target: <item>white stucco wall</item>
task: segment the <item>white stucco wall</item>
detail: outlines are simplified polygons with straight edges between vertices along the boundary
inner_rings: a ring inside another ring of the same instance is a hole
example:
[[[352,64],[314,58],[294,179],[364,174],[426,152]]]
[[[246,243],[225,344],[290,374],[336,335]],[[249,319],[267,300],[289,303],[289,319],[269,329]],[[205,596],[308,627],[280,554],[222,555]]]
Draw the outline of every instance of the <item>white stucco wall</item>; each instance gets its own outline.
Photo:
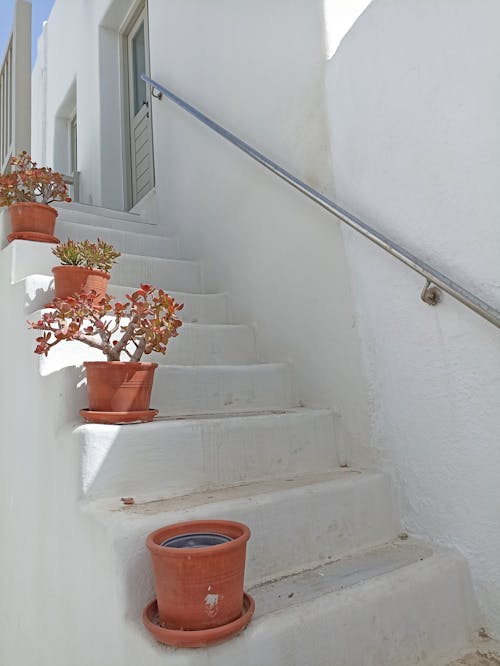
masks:
[[[327,83],[335,188],[339,203],[499,308],[500,210],[500,65],[500,5],[494,0],[475,2],[468,0],[375,0],[354,26],[327,67]],[[418,301],[423,280],[370,244],[346,231],[350,270],[355,284],[358,319],[369,386],[372,442],[380,465],[392,471],[399,491],[404,521],[409,531],[455,547],[468,557],[488,630],[500,634],[500,497],[498,477],[500,466],[500,351],[498,330],[445,295],[440,306],[432,308]]]
[[[337,222],[166,101],[154,101],[151,108],[155,150],[156,190],[145,211],[159,222],[159,233],[179,234],[185,258],[202,258],[205,268],[205,286],[208,291],[229,291],[235,321],[255,324],[262,360],[291,360],[295,365],[300,397],[306,404],[333,407],[339,414],[337,427],[347,446],[346,460],[359,460],[368,439],[365,390],[361,375],[360,354],[342,238]],[[275,0],[271,3],[224,0],[149,0],[151,67],[152,77],[168,85],[223,124],[325,192],[330,191],[331,176],[324,96],[325,27],[322,0],[299,0],[291,13],[287,0]],[[118,208],[123,205],[121,101],[119,32],[132,1],[56,2],[47,27],[47,106],[46,153],[49,164],[55,161],[58,129],[53,118],[65,108],[68,92],[75,86],[78,111],[78,167],[82,174],[81,201]],[[34,147],[35,156],[43,151],[39,140]]]
[[[187,256],[203,258],[207,290],[228,290],[235,321],[254,322],[262,359],[293,360],[301,399],[311,405],[333,406],[342,414],[338,424],[350,446],[348,459],[359,458],[359,449],[367,443],[366,406],[356,330],[342,240],[338,225],[333,219],[167,101],[153,102],[157,199],[174,230],[180,232]],[[326,193],[331,180],[324,98],[325,37],[322,1],[297,1],[290,12],[288,0],[276,0],[271,3],[224,0],[207,3],[203,0],[176,0],[150,3],[150,28],[152,75],[232,131]]]

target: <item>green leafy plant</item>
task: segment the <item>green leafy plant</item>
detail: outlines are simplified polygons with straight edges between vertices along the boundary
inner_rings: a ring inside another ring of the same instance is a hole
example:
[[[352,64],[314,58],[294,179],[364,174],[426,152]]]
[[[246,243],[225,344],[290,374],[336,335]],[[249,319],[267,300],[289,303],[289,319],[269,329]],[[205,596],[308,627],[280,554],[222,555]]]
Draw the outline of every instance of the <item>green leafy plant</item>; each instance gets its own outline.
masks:
[[[17,157],[12,157],[9,162],[12,168],[11,172],[0,176],[0,207],[26,202],[49,204],[56,201],[72,201],[67,195],[68,190],[61,174],[47,167],[38,167],[26,151],[22,151]]]
[[[119,302],[108,294],[97,302],[93,298],[96,292],[85,293],[66,299],[56,299],[46,307],[51,309],[43,313],[41,318],[35,322],[28,322],[29,327],[44,333],[37,338],[36,354],[48,355],[51,348],[63,341],[78,341],[102,351],[108,361],[119,361],[122,353],[131,361],[139,361],[143,354],[149,354],[154,351],[165,355],[169,339],[178,335],[178,328],[183,324],[175,314],[184,307],[178,303],[166,292],[143,283],[139,289],[126,296],[126,303]]]
[[[121,253],[115,250],[113,246],[100,239],[95,244],[88,240],[76,242],[68,239],[65,243],[59,243],[52,251],[55,256],[59,259],[62,265],[82,266],[88,268],[101,270],[109,273],[117,258],[121,256]]]

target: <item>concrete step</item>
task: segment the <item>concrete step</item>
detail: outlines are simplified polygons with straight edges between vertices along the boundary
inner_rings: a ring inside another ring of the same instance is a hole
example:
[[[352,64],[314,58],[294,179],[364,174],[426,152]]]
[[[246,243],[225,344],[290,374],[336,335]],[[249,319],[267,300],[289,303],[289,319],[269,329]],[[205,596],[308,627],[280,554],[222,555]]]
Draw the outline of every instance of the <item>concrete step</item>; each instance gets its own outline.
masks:
[[[57,209],[59,214],[56,223],[56,235],[57,237],[58,222],[63,221],[72,222],[76,224],[82,224],[104,228],[128,231],[136,233],[157,235],[159,226],[137,214],[72,202],[73,203],[58,203],[53,206]]]
[[[133,232],[120,229],[106,228],[85,224],[61,220],[57,220],[56,235],[62,242],[68,239],[79,241],[87,239],[96,242],[98,238],[110,243],[120,252],[148,256],[177,259],[180,255],[179,240],[176,238]]]
[[[168,291],[177,302],[185,304],[183,309],[178,316],[185,322],[189,323],[212,324],[231,324],[227,294],[202,294]],[[41,309],[54,298],[53,278],[47,275],[30,275],[25,278],[25,312],[29,314]],[[114,284],[110,284],[107,291],[120,300],[125,299],[125,295],[131,291],[130,287]]]
[[[461,646],[474,625],[475,618],[464,601],[472,599],[467,567],[462,559],[446,551],[433,551],[417,544],[389,544],[292,577],[252,589],[256,605],[254,620],[244,632],[230,643],[205,650],[196,664],[231,663],[230,654],[242,666],[435,666],[440,655]],[[154,646],[148,637],[151,657],[145,655],[148,664],[154,666],[169,655],[175,665],[175,655],[171,649]]]
[[[251,365],[177,366],[160,366],[156,369],[150,407],[159,410],[159,416],[185,416],[205,414],[228,414],[283,410],[298,407],[292,386],[291,367],[285,363],[264,363]],[[83,408],[86,402],[84,369],[71,366],[45,376],[45,380],[49,377],[53,378],[51,390],[60,395],[63,389],[58,386],[58,377],[63,376],[66,370],[74,370],[78,375],[77,385],[82,391]],[[40,359],[42,370],[46,367]]]
[[[220,366],[159,366],[156,371],[151,401],[151,407],[158,409],[161,416],[232,413],[289,409],[297,406],[292,386],[291,367],[284,363],[267,363],[263,364]]]
[[[332,413],[328,410],[297,409],[279,412],[217,416],[207,415],[198,417],[166,419],[139,426],[108,426],[88,424],[77,427],[73,432],[80,458],[81,493],[87,501],[105,497],[132,497],[142,502],[253,482],[283,478],[305,472],[312,473],[335,469],[338,465]]]
[[[476,628],[477,617],[474,612],[473,595],[465,561],[459,556],[444,550],[434,550],[415,542],[404,544],[393,542],[322,567],[251,589],[256,605],[255,619],[244,634],[240,645],[233,645],[244,657],[239,663],[263,666],[296,666],[310,664],[317,666],[369,666],[436,665],[441,655],[452,652],[463,646],[471,632]],[[253,661],[257,648],[260,661]]]
[[[124,506],[118,499],[99,500],[88,504],[84,512],[99,523],[116,556],[112,566],[117,572],[117,582],[124,596],[122,602],[131,616],[138,617],[143,606],[153,595],[151,571],[145,540],[148,533],[162,526],[182,521],[215,518],[242,521],[250,527],[252,535],[247,552],[246,584],[250,586],[317,566],[364,548],[383,543],[395,537],[399,528],[392,506],[391,488],[388,477],[380,473],[368,471],[337,470],[323,473],[302,475],[195,493],[170,499]]]
[[[243,365],[257,362],[256,348],[254,331],[250,326],[226,324],[221,325],[207,324],[194,324],[186,323],[179,330],[179,335],[169,341],[166,355],[155,352],[143,357],[144,361],[157,363],[161,365]],[[61,342],[47,355],[40,358],[41,374],[46,375],[65,367],[74,365],[79,366],[85,361],[100,361],[105,360],[101,351],[79,342]],[[33,312],[33,321],[40,318],[42,311]],[[136,349],[131,343],[128,350],[132,353]],[[124,320],[125,325],[129,320]]]
[[[118,264],[114,266],[111,272],[111,281],[124,286],[137,287],[142,283],[148,283],[166,290],[184,291],[191,293],[198,293],[202,291],[201,284],[200,266],[197,262],[150,257],[128,254],[123,254]],[[46,243],[39,243],[19,240],[11,243],[1,251],[6,254],[11,267],[11,282],[14,283],[24,279],[30,275],[40,274],[50,276],[52,267],[58,265],[58,261],[51,252],[53,245]]]
[[[123,663],[153,666],[211,666],[215,664],[247,666],[436,666],[444,664],[443,655],[463,654],[470,634],[477,628],[479,620],[466,564],[460,556],[416,542],[401,543],[397,540],[344,557],[336,561],[249,589],[256,602],[255,617],[241,634],[219,645],[193,650],[174,649],[157,643],[141,624],[142,604],[135,604],[129,612],[124,612],[121,595],[113,595],[114,606],[108,610],[116,618],[113,635],[107,630],[108,641],[105,646],[106,666],[118,666]],[[96,606],[109,598],[95,582],[90,589]],[[96,654],[89,660],[89,666],[101,666],[100,656]],[[131,583],[136,580],[138,572],[132,569],[129,573]],[[116,566],[106,570],[105,577],[117,571]],[[478,665],[494,662],[470,662]],[[144,605],[151,599],[143,597]]]

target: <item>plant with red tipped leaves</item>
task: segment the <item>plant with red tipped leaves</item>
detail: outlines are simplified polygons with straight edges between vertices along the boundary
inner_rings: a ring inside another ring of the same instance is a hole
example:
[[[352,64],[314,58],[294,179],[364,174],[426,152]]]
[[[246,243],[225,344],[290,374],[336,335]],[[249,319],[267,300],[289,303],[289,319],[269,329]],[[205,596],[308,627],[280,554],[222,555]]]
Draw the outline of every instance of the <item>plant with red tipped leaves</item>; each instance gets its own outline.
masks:
[[[57,201],[72,201],[67,195],[67,187],[61,174],[47,167],[38,167],[26,150],[22,152],[17,156],[11,157],[9,163],[12,168],[11,172],[0,176],[0,207],[26,202],[48,204]]]
[[[102,351],[108,361],[119,361],[123,352],[129,361],[138,362],[144,354],[149,354],[154,351],[165,355],[169,339],[178,335],[178,328],[183,324],[175,314],[184,308],[162,289],[157,289],[147,284],[142,284],[139,289],[126,296],[126,302],[120,302],[110,295],[105,295],[102,299],[94,300],[95,292],[83,293],[64,299],[55,298],[37,322],[27,322],[31,328],[42,332],[37,340],[36,354],[47,355],[52,347],[63,341],[78,341]]]

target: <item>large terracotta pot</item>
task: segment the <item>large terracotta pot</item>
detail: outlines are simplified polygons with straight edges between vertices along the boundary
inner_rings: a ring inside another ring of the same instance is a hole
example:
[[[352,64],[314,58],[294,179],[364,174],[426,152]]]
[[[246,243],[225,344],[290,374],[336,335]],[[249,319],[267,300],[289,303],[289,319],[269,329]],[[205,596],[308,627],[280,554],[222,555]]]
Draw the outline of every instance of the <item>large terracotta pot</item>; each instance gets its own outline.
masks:
[[[242,616],[244,593],[243,589],[246,551],[246,544],[250,536],[250,529],[241,523],[218,520],[206,520],[181,523],[161,528],[148,536],[146,542],[151,555],[154,573],[159,619],[159,624],[167,629],[192,631],[207,630],[229,624]],[[224,543],[199,547],[179,547],[160,545],[176,536],[188,534],[199,537],[199,533],[222,535],[230,539]]]
[[[96,300],[100,299],[106,294],[107,286],[110,274],[101,270],[88,268],[80,266],[62,265],[51,268],[54,275],[55,291],[55,296],[62,299],[84,292],[88,293],[93,289],[96,293]]]
[[[8,241],[17,240],[33,240],[37,241],[58,243],[59,241],[54,235],[55,222],[58,215],[58,211],[50,205],[31,202],[22,202],[10,206],[9,210],[11,222],[12,232],[8,237]]]
[[[85,362],[89,406],[89,410],[81,410],[80,414],[88,421],[100,423],[120,423],[132,421],[150,421],[159,412],[149,407],[156,363],[109,361],[101,362]]]

